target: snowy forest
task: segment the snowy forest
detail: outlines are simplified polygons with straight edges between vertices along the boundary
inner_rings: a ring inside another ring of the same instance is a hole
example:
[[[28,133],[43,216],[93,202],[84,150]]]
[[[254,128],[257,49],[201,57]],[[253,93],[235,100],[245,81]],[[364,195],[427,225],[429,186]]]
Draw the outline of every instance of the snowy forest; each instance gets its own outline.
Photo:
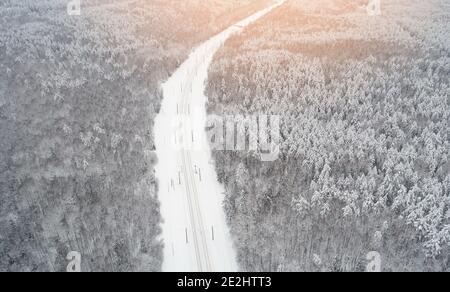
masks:
[[[381,255],[383,271],[450,271],[450,142],[449,138],[450,106],[450,3],[446,0],[383,0],[381,15],[368,16],[363,0],[298,0],[291,1],[226,42],[216,55],[210,68],[207,93],[209,114],[230,116],[279,115],[281,119],[280,158],[273,162],[262,162],[255,151],[213,151],[218,178],[227,187],[224,205],[242,271],[365,271],[367,252],[376,251]]]
[[[366,9],[368,0],[287,0],[284,4],[227,40],[214,57],[206,85],[208,115],[216,117],[246,117],[260,115],[278,115],[280,119],[280,155],[276,161],[262,161],[258,151],[215,150],[211,161],[225,190],[224,210],[241,271],[365,271],[370,251],[380,253],[382,271],[450,271],[450,0],[381,0],[381,15],[370,15]],[[199,44],[273,2],[269,0],[81,0],[81,15],[68,15],[67,6],[70,0],[0,0],[0,271],[66,271],[69,252],[76,251],[82,254],[81,271],[161,271],[164,260],[159,185],[154,168],[158,161],[155,151],[154,120],[159,112],[163,95],[161,86]]]
[[[153,173],[153,167],[156,161],[153,142],[153,120],[159,109],[161,97],[160,85],[187,56],[195,45],[268,3],[264,0],[214,1],[190,0],[109,0],[81,1],[81,16],[68,15],[66,11],[68,0],[1,0],[0,5],[0,271],[66,271],[68,251],[77,251],[83,254],[82,271],[157,271],[161,270],[163,241],[159,238],[161,219],[157,194],[158,186]]]

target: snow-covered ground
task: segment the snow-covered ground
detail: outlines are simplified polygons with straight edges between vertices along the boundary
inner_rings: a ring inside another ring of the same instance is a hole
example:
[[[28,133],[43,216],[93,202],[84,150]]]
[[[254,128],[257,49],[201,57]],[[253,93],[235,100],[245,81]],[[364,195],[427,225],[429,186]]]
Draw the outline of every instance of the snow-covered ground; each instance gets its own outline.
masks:
[[[155,121],[155,135],[156,153],[159,161],[155,169],[159,184],[159,197],[161,204],[161,212],[164,219],[162,236],[165,244],[163,271],[238,271],[235,253],[226,222],[222,205],[224,189],[218,182],[214,167],[211,162],[211,153],[205,131],[206,116],[204,88],[209,66],[215,53],[229,36],[241,30],[246,26],[281,5],[284,1],[277,1],[275,4],[249,17],[215,36],[194,50],[188,58],[163,86],[164,97],[159,115]]]

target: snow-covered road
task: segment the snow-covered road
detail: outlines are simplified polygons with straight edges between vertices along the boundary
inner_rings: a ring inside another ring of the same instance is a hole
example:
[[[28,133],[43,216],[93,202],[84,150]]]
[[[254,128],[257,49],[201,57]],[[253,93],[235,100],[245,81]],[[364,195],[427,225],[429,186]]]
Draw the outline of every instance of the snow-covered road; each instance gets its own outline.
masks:
[[[246,26],[280,5],[285,1],[278,2],[238,23],[212,38],[194,50],[189,57],[178,69],[163,86],[164,96],[160,112],[155,121],[155,140],[158,163],[155,170],[159,183],[159,197],[161,204],[161,212],[164,220],[162,234],[165,245],[163,271],[195,272],[200,271],[237,271],[238,268],[222,205],[224,189],[218,182],[214,167],[211,163],[211,153],[205,132],[206,116],[204,88],[209,66],[215,53],[230,35],[241,30]]]

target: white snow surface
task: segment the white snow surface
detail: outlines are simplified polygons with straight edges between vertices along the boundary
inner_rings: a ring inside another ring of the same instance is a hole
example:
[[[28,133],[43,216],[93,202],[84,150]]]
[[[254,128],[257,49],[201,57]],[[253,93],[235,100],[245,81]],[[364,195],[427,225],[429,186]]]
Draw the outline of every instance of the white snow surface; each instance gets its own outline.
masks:
[[[206,119],[205,105],[207,98],[204,93],[208,69],[215,53],[230,36],[285,2],[278,0],[275,4],[243,20],[210,39],[195,49],[189,57],[163,85],[163,99],[160,112],[155,121],[155,142],[158,161],[155,170],[159,185],[159,197],[161,204],[161,213],[163,217],[162,236],[164,243],[164,254],[163,271],[195,272],[212,271],[222,272],[238,271],[236,256],[230,236],[223,207],[224,189],[217,179],[208,141],[205,131]]]

